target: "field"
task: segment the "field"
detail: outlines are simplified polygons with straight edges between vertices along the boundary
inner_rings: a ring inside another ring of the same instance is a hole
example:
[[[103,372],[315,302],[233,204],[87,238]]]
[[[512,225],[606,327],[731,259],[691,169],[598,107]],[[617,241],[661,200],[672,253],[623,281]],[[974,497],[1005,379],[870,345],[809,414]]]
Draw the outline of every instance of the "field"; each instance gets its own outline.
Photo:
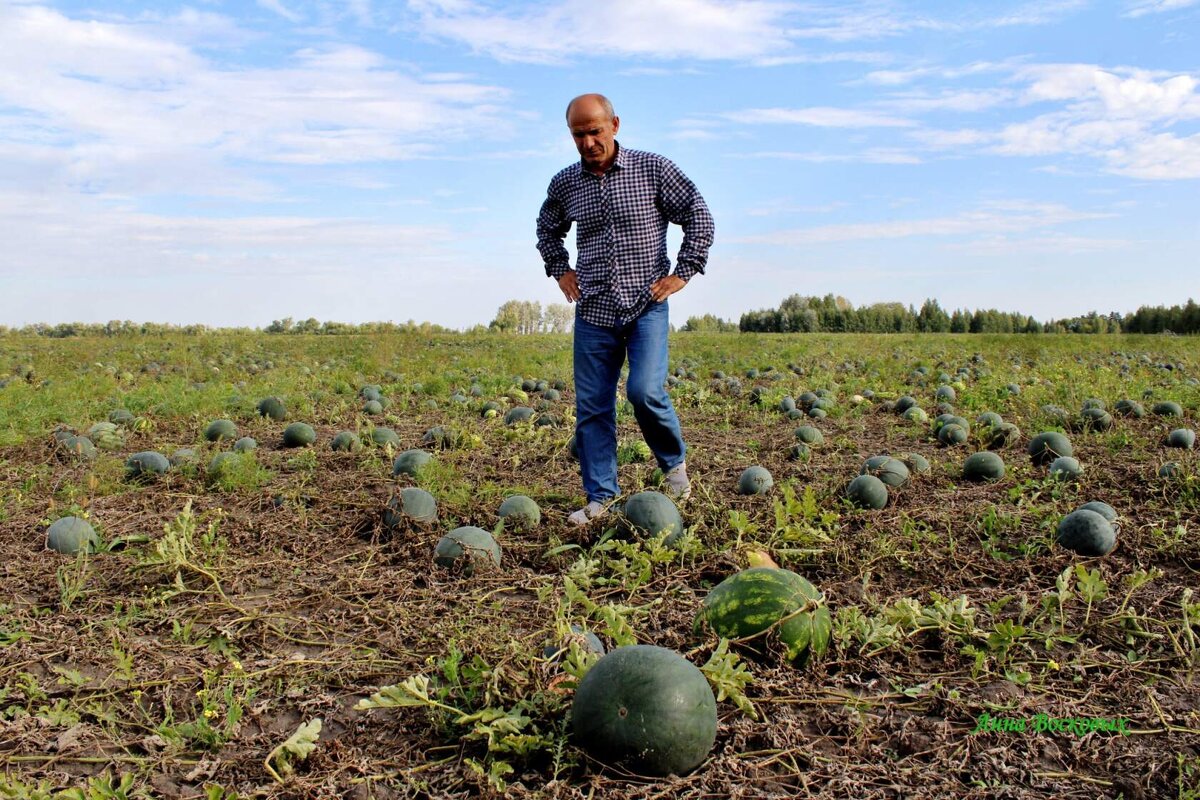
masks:
[[[573,410],[569,336],[195,336],[0,341],[0,527],[0,798],[512,797],[1200,798],[1200,475],[1194,450],[1164,446],[1169,430],[1195,427],[1200,413],[1200,341],[1183,337],[679,334],[672,338],[673,396],[687,439],[694,494],[680,505],[689,533],[672,548],[654,537],[612,538],[608,523],[574,530],[565,518],[583,499],[568,445]],[[658,779],[630,775],[591,760],[570,738],[571,689],[590,661],[578,645],[556,660],[542,653],[574,625],[596,632],[605,644],[654,643],[686,655],[722,693],[716,742],[706,762],[686,776]],[[692,632],[703,597],[760,550],[822,589],[834,620],[829,652],[800,667]],[[461,524],[496,530],[500,503],[514,493],[536,499],[543,517],[533,529],[502,528],[502,565],[470,575],[433,566],[434,544]],[[882,510],[856,509],[843,495],[867,456],[923,454],[932,466],[892,492]],[[1119,515],[1116,550],[1101,558],[1083,558],[1055,543],[1060,518],[1091,499],[1109,503]],[[1007,470],[997,482],[964,481],[963,459],[987,445],[980,413],[993,410],[1021,431],[999,454]],[[1083,471],[1075,480],[1052,477],[1025,452],[1032,435],[1065,430]],[[655,464],[640,460],[632,412],[619,407],[622,490],[656,489]],[[68,556],[46,549],[47,525],[66,515],[86,516],[100,537],[94,552]],[[436,497],[438,521],[383,524],[386,504],[404,486],[420,486]],[[58,444],[55,430],[86,431],[119,408],[131,412],[90,460]],[[217,476],[208,464],[233,441],[206,441],[206,425],[225,417],[259,445]],[[504,423],[507,408],[538,405],[540,393],[514,391],[531,378],[567,384],[559,399],[543,401],[555,424]],[[942,446],[933,431],[939,385],[953,387],[955,412],[971,423],[968,442]],[[125,459],[142,450],[171,455],[183,447],[197,454],[154,481],[128,479]],[[780,402],[822,388],[832,396],[826,419],[789,419]],[[333,435],[388,427],[400,443],[335,453]],[[765,495],[738,495],[738,475],[754,463],[770,470],[775,486]],[[415,447],[434,455],[416,477],[392,474],[395,453]],[[791,458],[797,426],[809,423],[825,436],[806,458]],[[1096,397],[1113,413],[1111,427],[1079,425],[1081,408]],[[315,428],[313,447],[284,447],[281,432],[294,420]],[[909,394],[929,413],[924,423],[886,408]],[[258,415],[257,402],[270,395],[285,401],[285,422]],[[359,390],[372,384],[390,405],[369,415]],[[1144,404],[1142,418],[1113,411],[1124,397]],[[1183,418],[1151,413],[1159,401],[1178,402]],[[392,708],[362,703],[388,685]],[[497,417],[479,413],[486,400],[501,404]]]

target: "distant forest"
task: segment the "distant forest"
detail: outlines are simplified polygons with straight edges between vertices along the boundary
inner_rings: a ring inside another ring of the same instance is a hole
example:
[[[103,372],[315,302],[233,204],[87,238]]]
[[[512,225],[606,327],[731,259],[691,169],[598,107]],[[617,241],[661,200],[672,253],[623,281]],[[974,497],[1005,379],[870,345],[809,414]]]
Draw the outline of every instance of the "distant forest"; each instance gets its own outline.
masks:
[[[1150,333],[1200,334],[1200,305],[1190,298],[1185,305],[1141,307],[1135,312],[1123,315],[1113,312],[1105,315],[1094,312],[1083,316],[1040,322],[1027,315],[990,309],[945,311],[934,298],[926,300],[920,309],[893,302],[856,307],[843,297],[830,294],[820,297],[795,294],[785,299],[778,308],[745,312],[736,324],[708,314],[688,319],[682,330],[689,331],[910,333],[925,332],[948,333]]]
[[[822,297],[791,295],[776,308],[746,312],[737,323],[708,314],[689,317],[680,331],[721,332],[972,333],[1108,333],[1200,334],[1200,305],[1190,298],[1184,306],[1144,306],[1129,314],[1093,312],[1084,316],[1040,322],[1024,314],[989,309],[944,311],[935,299],[926,300],[920,309],[894,302],[854,307],[846,298],[829,294]],[[287,317],[262,328],[241,327],[221,328],[199,324],[141,323],[114,320],[106,323],[37,323],[20,327],[0,326],[0,335],[40,336],[55,338],[87,336],[203,335],[213,333],[313,335],[396,333],[457,333],[452,329],[427,322],[370,322],[353,324],[312,319],[297,321]],[[544,309],[539,303],[515,300],[504,303],[488,327],[480,324],[468,329],[467,333],[493,332],[523,334],[569,332],[573,323],[573,309],[565,304],[551,304]]]

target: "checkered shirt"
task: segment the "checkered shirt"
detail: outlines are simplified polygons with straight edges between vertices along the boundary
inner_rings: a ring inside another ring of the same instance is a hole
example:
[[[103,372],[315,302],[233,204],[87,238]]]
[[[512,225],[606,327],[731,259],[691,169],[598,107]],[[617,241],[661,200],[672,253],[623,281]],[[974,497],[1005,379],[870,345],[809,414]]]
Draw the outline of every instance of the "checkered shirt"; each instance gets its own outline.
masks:
[[[578,162],[560,171],[551,181],[537,220],[537,246],[545,263],[546,274],[557,280],[571,268],[564,240],[573,223],[576,227],[577,258],[576,273],[581,296],[577,308],[578,316],[595,325],[611,327],[634,320],[652,302],[649,286],[672,271],[666,240],[668,222],[682,226],[684,235],[674,274],[687,282],[695,273],[703,274],[714,235],[714,220],[696,186],[667,157],[617,146],[616,160],[603,176],[595,176]]]

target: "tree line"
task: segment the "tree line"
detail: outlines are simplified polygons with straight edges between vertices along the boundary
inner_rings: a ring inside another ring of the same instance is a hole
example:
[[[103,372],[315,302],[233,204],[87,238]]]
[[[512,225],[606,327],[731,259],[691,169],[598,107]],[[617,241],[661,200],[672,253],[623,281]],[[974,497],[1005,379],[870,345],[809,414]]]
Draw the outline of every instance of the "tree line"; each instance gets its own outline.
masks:
[[[1153,333],[1200,334],[1200,305],[1190,298],[1185,305],[1141,307],[1135,312],[1123,315],[1113,312],[1105,315],[1094,312],[1081,316],[1041,322],[1025,314],[988,309],[945,311],[935,299],[927,299],[919,309],[894,302],[873,304],[856,307],[844,297],[828,294],[823,297],[792,294],[776,308],[745,312],[736,324],[708,314],[690,317],[681,330],[714,332],[729,331],[758,332],[969,333]]]
[[[1140,307],[1133,313],[1090,314],[1040,322],[1027,315],[990,309],[945,311],[935,299],[927,299],[919,309],[894,302],[855,307],[846,298],[829,294],[821,297],[792,294],[776,308],[745,312],[737,323],[709,314],[689,317],[680,330],[695,332],[743,332],[984,333],[1095,333],[1200,334],[1200,305],[1191,298],[1184,305]],[[403,322],[379,321],[354,324],[308,318],[297,322],[290,317],[273,321],[263,329],[247,327],[220,328],[197,324],[182,325],[112,320],[106,323],[36,323],[19,327],[0,326],[0,335],[43,336],[47,338],[229,334],[339,335],[389,333],[452,333],[456,330],[427,322]],[[492,332],[528,334],[571,332],[575,313],[570,305],[511,300],[503,304],[489,325],[474,325],[467,333]]]
[[[574,308],[565,304],[548,304],[544,309],[539,302],[509,300],[499,307],[496,317],[488,324],[491,331],[526,334],[539,333],[563,333],[572,331],[574,319]]]

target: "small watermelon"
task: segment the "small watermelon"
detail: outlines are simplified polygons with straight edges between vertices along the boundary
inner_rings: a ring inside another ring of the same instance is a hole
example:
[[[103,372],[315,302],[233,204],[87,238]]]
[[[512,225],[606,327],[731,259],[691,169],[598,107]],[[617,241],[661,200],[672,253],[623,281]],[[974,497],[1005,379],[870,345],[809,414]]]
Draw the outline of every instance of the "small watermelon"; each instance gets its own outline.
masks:
[[[741,495],[757,495],[767,493],[773,486],[773,477],[765,467],[754,465],[745,469],[739,478],[737,486],[737,493]]]
[[[1059,544],[1081,555],[1093,557],[1106,555],[1115,547],[1116,533],[1111,523],[1101,514],[1089,509],[1080,509],[1066,515],[1059,523],[1057,537]]]
[[[434,560],[437,565],[447,568],[458,568],[464,576],[471,576],[477,568],[498,568],[501,560],[501,550],[491,533],[475,526],[463,526],[453,530],[441,538],[435,547]]]
[[[782,648],[784,658],[790,662],[804,661],[809,655],[820,657],[827,650],[831,633],[831,618],[822,593],[804,578],[789,570],[771,567],[753,567],[727,577],[707,595],[694,623],[694,631],[699,634],[707,630],[719,637],[734,640],[756,640],[760,651],[776,644]]]
[[[972,454],[964,461],[963,474],[964,479],[972,481],[983,481],[990,482],[999,480],[1005,476],[1005,466],[1003,461],[995,452],[983,451]]]

